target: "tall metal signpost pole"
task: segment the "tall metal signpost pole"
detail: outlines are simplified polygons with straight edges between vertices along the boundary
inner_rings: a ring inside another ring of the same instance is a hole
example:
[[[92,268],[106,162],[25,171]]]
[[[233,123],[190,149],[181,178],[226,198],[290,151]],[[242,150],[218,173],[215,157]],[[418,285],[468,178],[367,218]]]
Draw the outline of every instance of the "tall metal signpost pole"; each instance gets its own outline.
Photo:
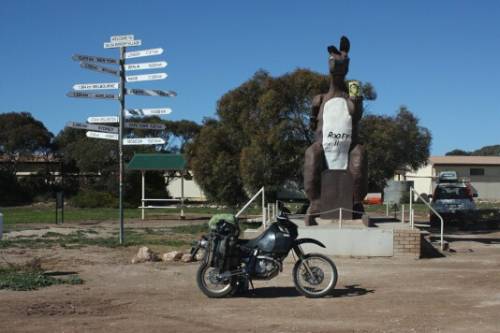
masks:
[[[120,225],[119,238],[119,243],[122,244],[124,243],[124,222],[123,199],[123,176],[124,171],[123,158],[123,135],[125,123],[125,95],[126,89],[125,84],[126,80],[125,73],[125,47],[120,47],[120,59],[119,63],[120,67],[120,91],[119,95],[120,103],[119,128],[119,194],[119,221]]]
[[[67,127],[87,130],[86,136],[90,138],[118,141],[119,163],[119,240],[121,245],[125,242],[124,227],[124,212],[123,208],[124,186],[124,162],[123,145],[150,145],[165,144],[165,140],[160,137],[149,137],[141,138],[125,136],[125,128],[147,130],[164,130],[165,126],[161,124],[127,122],[125,117],[144,117],[168,115],[173,111],[169,108],[125,109],[125,95],[172,97],[178,95],[173,91],[142,89],[126,89],[125,82],[136,82],[158,80],[162,80],[169,76],[165,73],[156,73],[140,75],[126,75],[126,71],[147,70],[167,67],[166,61],[125,64],[126,59],[162,55],[163,48],[158,48],[126,52],[127,47],[141,46],[142,40],[134,40],[134,35],[119,35],[110,37],[110,42],[104,43],[104,48],[119,48],[119,59],[75,54],[72,59],[80,62],[80,67],[97,72],[119,76],[119,82],[95,83],[87,83],[75,84],[72,91],[66,95],[70,97],[100,99],[112,99],[120,101],[120,112],[118,117],[112,116],[89,117],[87,123],[75,122],[67,122]],[[119,89],[119,94],[108,93],[85,92],[89,90],[114,90]],[[119,69],[100,66],[94,63],[118,65]],[[103,125],[118,122],[118,127]]]

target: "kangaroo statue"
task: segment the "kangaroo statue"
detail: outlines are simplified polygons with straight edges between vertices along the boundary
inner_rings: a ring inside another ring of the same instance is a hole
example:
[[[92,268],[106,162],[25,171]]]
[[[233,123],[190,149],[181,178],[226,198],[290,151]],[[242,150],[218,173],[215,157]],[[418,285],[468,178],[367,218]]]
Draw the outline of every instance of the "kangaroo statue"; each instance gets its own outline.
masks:
[[[363,100],[359,92],[359,85],[353,85],[351,91],[351,97],[345,81],[349,66],[349,55],[350,43],[347,37],[342,36],[339,49],[334,46],[328,46],[330,86],[328,92],[313,97],[310,125],[314,133],[314,143],[305,151],[304,174],[304,188],[310,203],[305,220],[306,225],[317,225],[315,218],[320,216],[322,204],[322,191],[325,191],[325,179],[322,186],[322,176],[325,170],[345,170],[352,178],[352,192],[348,191],[345,193],[352,193],[352,209],[356,211],[363,211],[362,202],[367,192],[367,162],[363,146],[359,143],[358,130],[363,111]]]

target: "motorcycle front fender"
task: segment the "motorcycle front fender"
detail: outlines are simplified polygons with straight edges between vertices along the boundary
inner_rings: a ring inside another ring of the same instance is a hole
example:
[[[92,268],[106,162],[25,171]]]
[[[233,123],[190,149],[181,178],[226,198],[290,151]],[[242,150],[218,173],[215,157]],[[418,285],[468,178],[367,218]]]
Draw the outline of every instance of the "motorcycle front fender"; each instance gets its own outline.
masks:
[[[321,247],[326,248],[326,246],[324,244],[317,240],[310,238],[301,238],[303,239],[298,239],[294,241],[293,248],[294,251],[301,260],[303,258],[305,254],[302,249],[300,245],[306,243],[311,243],[317,245]]]
[[[311,243],[319,246],[323,248],[327,248],[326,247],[324,244],[317,240],[310,238],[303,238],[295,240],[294,245],[294,247],[305,243]]]

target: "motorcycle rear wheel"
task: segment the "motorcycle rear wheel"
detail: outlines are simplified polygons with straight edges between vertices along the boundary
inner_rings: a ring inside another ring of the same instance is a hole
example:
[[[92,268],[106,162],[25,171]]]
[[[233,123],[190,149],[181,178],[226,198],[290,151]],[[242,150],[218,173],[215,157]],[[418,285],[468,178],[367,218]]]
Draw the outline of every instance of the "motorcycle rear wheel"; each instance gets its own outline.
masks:
[[[309,298],[318,298],[323,297],[331,293],[334,289],[338,279],[338,275],[336,267],[332,260],[321,254],[311,253],[313,254],[307,254],[294,265],[293,272],[293,278],[296,289],[305,296]]]
[[[199,288],[204,294],[210,298],[221,298],[233,295],[237,289],[236,280],[233,276],[226,281],[217,281],[217,270],[214,268],[209,266],[206,261],[202,261],[198,269],[197,274],[197,284]]]

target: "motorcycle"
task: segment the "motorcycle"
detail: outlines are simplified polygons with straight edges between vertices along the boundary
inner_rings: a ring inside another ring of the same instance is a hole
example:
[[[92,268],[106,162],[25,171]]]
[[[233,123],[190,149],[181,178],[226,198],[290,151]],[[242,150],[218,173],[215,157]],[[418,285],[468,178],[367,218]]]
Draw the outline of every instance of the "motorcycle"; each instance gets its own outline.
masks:
[[[305,254],[301,245],[311,243],[325,248],[325,245],[315,239],[307,238],[298,239],[298,227],[283,214],[277,217],[277,222],[273,223],[260,235],[254,239],[247,240],[239,238],[239,228],[232,224],[225,221],[218,222],[213,230],[207,235],[202,237],[192,249],[192,255],[196,256],[199,251],[205,251],[197,272],[197,284],[200,290],[207,296],[211,298],[220,298],[234,295],[238,292],[245,292],[254,280],[270,280],[283,271],[283,262],[292,249],[297,258],[292,272],[294,285],[299,292],[306,297],[317,298],[328,295],[335,287],[338,277],[337,269],[332,260],[322,254],[312,253]]]

